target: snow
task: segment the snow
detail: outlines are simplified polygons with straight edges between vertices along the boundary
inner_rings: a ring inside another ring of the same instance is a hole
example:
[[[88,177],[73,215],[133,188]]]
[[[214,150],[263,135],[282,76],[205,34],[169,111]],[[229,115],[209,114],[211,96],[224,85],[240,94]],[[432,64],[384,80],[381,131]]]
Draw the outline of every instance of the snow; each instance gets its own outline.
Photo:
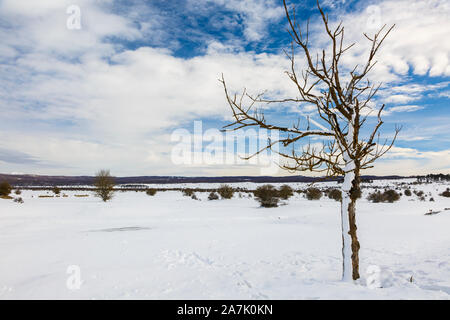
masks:
[[[87,191],[65,192],[69,197],[49,198],[37,198],[46,191],[23,191],[21,196],[26,203],[20,204],[0,198],[0,299],[318,299],[450,299],[450,211],[450,199],[437,195],[449,185],[435,183],[411,187],[431,194],[436,202],[420,202],[416,196],[408,197],[404,196],[396,203],[369,203],[366,199],[368,188],[357,206],[358,235],[361,245],[360,258],[362,278],[355,284],[341,281],[342,269],[340,203],[326,198],[316,201],[308,201],[299,193],[278,208],[260,208],[256,200],[236,195],[230,200],[207,201],[208,193],[196,193],[201,201],[182,196],[181,192],[158,192],[153,198],[142,192],[116,192],[114,199],[106,204],[92,196],[80,198],[74,194],[91,194]],[[379,278],[382,288],[374,288],[365,282],[376,265],[381,271]],[[70,285],[76,270],[80,271],[81,286],[77,289]],[[375,181],[374,185],[382,186],[393,185],[399,181]],[[424,216],[430,209],[441,212],[435,215]],[[255,183],[248,188],[255,189]]]
[[[353,148],[355,113],[354,111],[352,114],[352,121],[348,123],[348,132],[346,136],[347,149],[343,148],[343,157],[345,162],[344,173],[345,171],[344,180],[341,189],[342,194],[341,217],[341,223],[342,241],[343,245],[342,249],[343,263],[343,275],[342,277],[344,281],[352,281],[352,239],[350,233],[350,218],[349,207],[351,203],[350,193],[355,176],[355,172],[354,171],[356,167],[354,159],[350,158],[350,153]]]

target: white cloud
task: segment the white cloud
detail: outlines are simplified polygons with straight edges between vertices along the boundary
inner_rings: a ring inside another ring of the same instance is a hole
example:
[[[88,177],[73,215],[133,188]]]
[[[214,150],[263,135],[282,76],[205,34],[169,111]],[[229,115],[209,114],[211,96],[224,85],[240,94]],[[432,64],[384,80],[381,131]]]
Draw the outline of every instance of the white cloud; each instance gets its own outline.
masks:
[[[101,56],[109,54],[115,50],[112,45],[103,41],[104,37],[113,36],[125,39],[136,39],[141,36],[140,32],[132,27],[131,23],[122,17],[105,11],[101,4],[109,1],[94,2],[83,0],[77,2],[81,15],[81,30],[72,30],[67,28],[67,21],[70,17],[66,10],[74,2],[67,0],[28,1],[24,0],[5,0],[0,3],[0,15],[7,27],[0,29],[0,35],[2,42],[6,44],[12,49],[18,49],[23,52],[31,51],[38,53],[50,54],[61,57],[74,58],[87,52]]]
[[[446,173],[450,172],[450,150],[430,151],[422,152],[413,148],[407,148],[393,147],[385,156],[384,158],[378,161],[374,169],[365,170],[365,174],[374,174],[383,175],[389,172],[390,173],[398,175],[418,175],[432,173]]]
[[[204,0],[200,2],[213,2],[222,6],[230,10],[232,10],[244,15],[245,19],[243,20],[244,28],[244,34],[247,40],[256,41],[263,39],[266,34],[266,29],[269,24],[276,22],[284,17],[284,10],[280,2],[271,0]],[[198,4],[198,1],[194,1]]]
[[[397,104],[403,104],[424,99],[424,98],[439,95],[441,96],[441,91],[449,86],[450,82],[444,81],[439,83],[426,85],[422,84],[412,83],[406,83],[399,85],[392,85],[388,84],[382,87],[378,94],[376,98],[380,101],[384,103]]]
[[[82,171],[88,174],[100,161],[120,171],[137,174],[146,168],[151,160],[154,169],[160,166],[169,169],[167,157],[160,156],[170,151],[169,141],[165,133],[198,118],[213,116],[221,118],[230,116],[218,78],[223,71],[231,87],[241,89],[244,84],[250,89],[275,88],[281,93],[287,92],[281,84],[288,80],[280,71],[285,69],[286,59],[273,55],[236,52],[228,47],[211,42],[205,55],[188,59],[174,57],[169,50],[144,47],[134,50],[124,50],[105,39],[111,36],[126,39],[137,39],[143,35],[128,19],[104,10],[111,1],[95,2],[80,0],[82,30],[70,30],[66,28],[67,8],[73,2],[52,0],[39,3],[19,0],[6,0],[1,3],[0,15],[11,28],[1,28],[0,69],[3,75],[0,81],[0,108],[3,127],[1,147],[24,152],[43,161],[52,161],[57,165],[71,165],[75,173]],[[237,1],[221,4],[234,10],[243,12],[246,17],[246,35],[256,38],[264,34],[267,23],[277,18],[277,10],[272,3],[253,1],[242,3]],[[259,15],[255,15],[250,8],[254,5]]]
[[[419,97],[402,94],[399,94],[395,95],[391,95],[385,98],[384,101],[397,104],[398,103],[406,103],[411,102],[415,100],[419,99]]]
[[[390,108],[389,109],[384,111],[384,115],[389,115],[393,113],[406,112],[413,112],[419,110],[424,109],[424,107],[416,105],[401,105],[403,106],[398,106]]]
[[[49,132],[39,136],[39,142],[24,138],[11,138],[0,143],[4,147],[24,151],[41,159],[51,159],[60,163],[72,163],[78,170],[97,164],[99,159],[121,159],[121,161],[110,160],[109,163],[122,172],[129,172],[127,168],[132,162],[135,175],[149,165],[141,159],[149,159],[148,152],[171,150],[167,140],[162,140],[161,135],[167,130],[171,131],[196,119],[210,117],[221,119],[230,115],[219,79],[222,71],[232,88],[240,90],[245,83],[248,89],[276,88],[278,94],[291,95],[292,86],[287,86],[288,79],[279,71],[285,68],[286,61],[276,56],[261,54],[221,52],[215,46],[204,56],[187,59],[173,57],[169,51],[145,47],[132,51],[127,51],[109,56],[111,64],[95,56],[86,55],[80,59],[81,63],[76,65],[36,53],[24,54],[12,68],[26,81],[22,82],[3,79],[6,88],[0,98],[3,121],[14,121],[19,124],[22,118],[37,123],[57,123],[55,127],[48,128]],[[57,124],[69,120],[73,123],[74,127],[57,126]],[[161,159],[161,165],[167,165],[170,159]],[[10,129],[18,134],[22,130]],[[29,133],[34,135],[32,128],[28,128]],[[32,105],[35,100],[40,103],[36,106]]]
[[[368,46],[368,40],[364,38],[363,31],[371,35],[385,24],[389,27],[395,23],[395,27],[386,40],[378,56],[378,65],[374,68],[372,78],[381,81],[402,80],[402,76],[406,75],[410,68],[416,75],[443,76],[450,75],[449,57],[450,53],[450,42],[446,40],[450,30],[450,3],[445,0],[386,0],[377,2],[373,5],[366,4],[362,11],[349,13],[338,11],[339,15],[331,25],[337,25],[337,19],[342,20],[345,27],[346,43],[356,42],[358,44],[342,59],[349,65],[353,66],[361,62],[361,56],[367,56]],[[323,44],[327,40],[327,36],[322,33],[318,40]],[[312,26],[314,31],[324,29],[319,23]]]
[[[449,91],[441,92],[436,96],[441,97],[450,98],[450,89]]]

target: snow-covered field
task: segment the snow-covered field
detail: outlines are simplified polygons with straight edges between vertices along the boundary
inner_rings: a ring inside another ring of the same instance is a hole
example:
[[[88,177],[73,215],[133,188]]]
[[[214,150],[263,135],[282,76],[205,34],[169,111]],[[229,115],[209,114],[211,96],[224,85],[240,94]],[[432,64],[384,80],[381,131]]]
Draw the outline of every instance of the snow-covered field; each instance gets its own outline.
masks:
[[[49,198],[37,198],[46,191],[23,191],[21,196],[26,203],[20,204],[0,198],[0,299],[239,299],[450,299],[450,209],[450,199],[437,195],[449,185],[435,183],[426,185],[417,185],[412,188],[431,193],[436,202],[419,201],[416,196],[409,197],[403,196],[397,203],[369,203],[366,199],[368,190],[358,203],[357,216],[361,249],[360,254],[362,279],[355,284],[341,282],[341,244],[339,203],[327,198],[310,202],[298,193],[285,204],[277,208],[261,208],[254,199],[236,196],[230,200],[207,201],[207,193],[197,193],[200,201],[182,196],[181,192],[158,192],[153,198],[142,192],[117,192],[113,200],[105,204],[95,197],[73,197],[87,192],[65,192],[69,197]],[[380,277],[383,288],[372,288],[366,284],[367,268],[371,266],[377,266],[381,269]],[[435,215],[423,215],[431,209],[442,212]],[[77,290],[76,281],[79,270],[81,285]],[[384,181],[375,184],[386,185],[392,183]]]

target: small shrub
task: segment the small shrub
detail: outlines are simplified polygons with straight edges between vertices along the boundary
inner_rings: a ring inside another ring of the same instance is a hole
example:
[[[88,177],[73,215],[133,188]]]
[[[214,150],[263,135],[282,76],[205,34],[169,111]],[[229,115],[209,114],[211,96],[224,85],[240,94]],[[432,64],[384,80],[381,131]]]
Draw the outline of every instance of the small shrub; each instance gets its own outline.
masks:
[[[412,194],[411,190],[410,189],[406,189],[404,192],[405,196],[411,196]]]
[[[433,197],[432,196],[429,200],[430,202],[434,202],[435,201]]]
[[[419,197],[421,197],[425,194],[424,193],[421,189],[420,191],[414,190],[414,194]]]
[[[194,190],[190,188],[185,188],[187,189],[183,189],[183,195],[188,197],[192,197],[193,194],[194,196]]]
[[[59,195],[61,190],[56,185],[52,190],[55,195]]]
[[[440,194],[441,196],[446,197],[450,197],[450,188],[447,188],[445,191]]]
[[[193,193],[191,197],[191,199],[195,200],[199,200],[197,197],[195,193]]]
[[[12,190],[12,189],[11,185],[6,181],[4,181],[0,183],[0,196],[8,197]]]
[[[113,188],[115,184],[114,179],[111,175],[109,170],[106,170],[102,169],[97,173],[95,178],[94,181],[94,185],[96,188],[94,192],[95,196],[99,197],[100,198],[105,202],[112,199],[114,192]]]
[[[146,194],[150,196],[154,196],[157,192],[157,190],[153,188],[150,188],[146,190]]]
[[[375,203],[383,202],[383,195],[380,191],[376,191],[374,192],[369,194],[368,198],[367,199],[372,202]]]
[[[217,200],[219,199],[219,195],[217,193],[213,192],[211,192],[208,197],[208,200]]]
[[[384,195],[385,202],[393,203],[394,202],[399,200],[401,195],[394,190],[388,190],[386,191],[385,191],[383,195]]]
[[[329,198],[340,202],[342,199],[342,192],[340,190],[336,189],[332,189],[328,192],[328,196]]]
[[[387,202],[392,203],[400,199],[400,194],[398,193],[394,190],[387,190],[382,193],[379,191],[369,194],[368,199],[370,201],[376,203],[383,202]]]
[[[19,203],[24,203],[23,199],[20,197],[16,197],[18,198],[14,198],[14,202]]]
[[[233,196],[234,192],[233,188],[227,185],[222,185],[217,191],[223,199],[231,199]]]
[[[288,185],[282,185],[279,190],[279,197],[282,199],[286,200],[293,196],[293,189]]]
[[[311,187],[306,190],[306,196],[308,200],[319,200],[322,196],[323,194],[321,190],[317,188]]]
[[[16,189],[14,193],[17,195],[21,195],[22,191],[20,189]]]
[[[258,187],[254,193],[256,199],[260,204],[263,207],[276,207],[278,206],[279,198],[278,199],[279,194],[275,187],[271,185],[264,185],[259,187]]]

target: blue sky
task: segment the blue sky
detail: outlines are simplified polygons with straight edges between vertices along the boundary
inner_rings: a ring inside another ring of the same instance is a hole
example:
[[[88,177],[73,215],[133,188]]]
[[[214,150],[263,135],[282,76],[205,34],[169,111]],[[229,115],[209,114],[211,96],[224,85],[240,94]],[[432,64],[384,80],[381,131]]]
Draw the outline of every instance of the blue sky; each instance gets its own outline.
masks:
[[[232,119],[218,78],[223,72],[231,90],[239,92],[245,87],[253,94],[266,90],[271,97],[296,96],[295,89],[284,74],[289,65],[282,51],[289,46],[290,41],[281,0],[188,0],[180,1],[54,0],[1,0],[0,5],[0,135],[0,173],[66,174],[91,174],[104,166],[117,175],[261,175],[261,164],[242,163],[174,163],[173,152],[180,142],[173,141],[173,133],[178,130],[194,134],[194,121],[202,121],[203,129],[220,129]],[[347,43],[358,43],[343,61],[346,68],[364,61],[367,45],[361,33],[373,34],[383,24],[397,24],[379,54],[379,61],[370,78],[383,84],[374,104],[374,109],[385,103],[383,135],[389,139],[396,124],[404,127],[392,151],[367,174],[422,174],[432,172],[450,173],[450,75],[449,8],[448,1],[438,0],[386,1],[327,0],[321,2],[333,25],[341,19],[345,27]],[[319,19],[314,1],[291,1],[296,5],[299,19],[302,24],[309,18],[313,51],[328,47]],[[272,122],[288,124],[307,115],[314,119],[314,111],[303,105],[278,105],[266,111]],[[299,54],[297,60],[300,69],[304,62]],[[199,152],[207,150],[205,142],[202,148],[193,150]],[[81,28],[72,28],[79,19]],[[289,173],[277,170],[276,176]]]

